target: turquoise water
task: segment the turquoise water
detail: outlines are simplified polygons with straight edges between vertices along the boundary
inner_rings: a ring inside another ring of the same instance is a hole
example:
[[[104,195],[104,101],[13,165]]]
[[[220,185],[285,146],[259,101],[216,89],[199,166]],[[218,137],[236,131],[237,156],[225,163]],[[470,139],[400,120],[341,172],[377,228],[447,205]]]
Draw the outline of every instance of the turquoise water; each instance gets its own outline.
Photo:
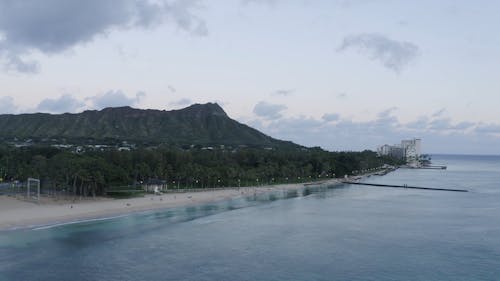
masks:
[[[33,230],[23,230],[0,233],[0,280],[247,280],[500,280],[500,157],[468,156],[433,156],[434,163],[448,164],[448,170],[399,170],[386,176],[367,178],[369,182],[406,184],[418,186],[470,189],[469,193],[397,189],[348,185],[332,188],[310,188],[296,192],[276,193],[259,197],[228,201],[203,206],[142,213],[119,218]]]

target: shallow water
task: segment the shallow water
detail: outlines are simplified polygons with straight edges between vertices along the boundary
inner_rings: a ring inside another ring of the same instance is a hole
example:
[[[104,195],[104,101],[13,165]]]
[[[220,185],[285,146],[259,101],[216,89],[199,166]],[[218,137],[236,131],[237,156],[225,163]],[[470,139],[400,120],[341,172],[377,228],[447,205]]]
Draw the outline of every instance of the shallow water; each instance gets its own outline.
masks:
[[[470,193],[463,193],[354,186],[344,186],[332,188],[309,188],[295,192],[282,192],[200,206],[142,213],[113,219],[66,225],[35,230],[24,230],[0,233],[0,280],[264,280],[500,280],[500,157],[458,156],[434,156],[434,162],[448,164],[448,170],[400,170],[383,177],[369,177],[367,181],[381,183],[392,183],[419,186],[470,189]]]

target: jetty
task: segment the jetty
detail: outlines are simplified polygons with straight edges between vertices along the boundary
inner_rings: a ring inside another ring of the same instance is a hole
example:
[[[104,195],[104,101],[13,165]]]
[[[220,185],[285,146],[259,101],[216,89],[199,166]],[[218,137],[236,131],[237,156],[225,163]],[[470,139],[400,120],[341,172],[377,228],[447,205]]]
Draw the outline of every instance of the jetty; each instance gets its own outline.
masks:
[[[468,192],[468,190],[462,189],[452,189],[442,188],[422,187],[403,185],[381,184],[369,183],[358,182],[352,181],[343,181],[341,182],[345,184],[360,185],[370,186],[381,187],[399,188],[414,189],[425,190],[440,191],[461,192]]]
[[[447,166],[443,165],[425,165],[419,168],[423,169],[447,169]]]

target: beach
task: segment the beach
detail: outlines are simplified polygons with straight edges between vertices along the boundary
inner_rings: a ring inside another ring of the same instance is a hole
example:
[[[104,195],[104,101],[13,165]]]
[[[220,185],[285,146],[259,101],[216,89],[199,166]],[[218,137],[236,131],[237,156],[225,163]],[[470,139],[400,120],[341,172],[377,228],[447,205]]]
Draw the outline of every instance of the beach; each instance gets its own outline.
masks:
[[[115,199],[102,197],[82,199],[74,199],[70,198],[64,199],[58,198],[42,197],[40,202],[29,202],[24,200],[4,195],[0,196],[0,231],[35,227],[104,218],[117,216],[144,211],[197,205],[207,203],[281,190],[290,190],[303,188],[307,183],[299,183],[297,184],[289,184],[232,188],[192,192],[166,193],[159,195],[147,194],[146,196],[126,199]],[[333,179],[319,184],[335,184],[340,182]]]

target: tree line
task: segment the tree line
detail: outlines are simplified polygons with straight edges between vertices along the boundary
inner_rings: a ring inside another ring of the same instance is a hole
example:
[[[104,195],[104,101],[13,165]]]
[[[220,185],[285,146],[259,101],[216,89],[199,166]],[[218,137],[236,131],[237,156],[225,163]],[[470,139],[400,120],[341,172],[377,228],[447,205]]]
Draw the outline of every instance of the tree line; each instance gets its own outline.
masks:
[[[172,147],[142,148],[130,151],[91,151],[78,154],[67,150],[46,146],[13,147],[3,146],[0,150],[0,177],[5,181],[24,181],[29,177],[41,179],[43,189],[63,191],[77,195],[103,195],[111,189],[138,187],[142,184],[153,179],[164,181],[171,188],[205,188],[253,185],[308,181],[321,178],[341,177],[361,171],[379,167],[384,164],[397,164],[394,159],[378,156],[374,151],[350,152],[330,152],[317,148],[290,150],[268,150],[256,148],[249,148],[234,150],[208,150],[196,149],[186,150]]]

